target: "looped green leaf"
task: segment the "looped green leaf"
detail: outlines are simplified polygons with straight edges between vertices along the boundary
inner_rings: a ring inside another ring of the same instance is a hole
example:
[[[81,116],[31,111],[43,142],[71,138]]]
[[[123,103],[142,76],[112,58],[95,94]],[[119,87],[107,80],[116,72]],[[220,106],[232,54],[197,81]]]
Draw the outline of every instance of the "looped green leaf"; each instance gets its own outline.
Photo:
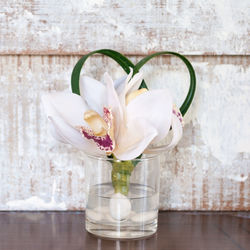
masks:
[[[146,63],[153,58],[157,56],[166,54],[175,55],[183,61],[187,67],[190,75],[190,85],[188,93],[180,109],[183,116],[184,116],[191,104],[194,96],[196,85],[196,81],[195,72],[191,64],[186,57],[175,52],[164,51],[155,53],[144,58],[139,62],[135,65],[126,57],[118,52],[113,50],[107,49],[100,49],[102,50],[97,50],[89,53],[80,58],[80,59],[75,66],[72,73],[71,78],[71,84],[72,92],[76,94],[80,95],[79,81],[80,77],[80,73],[83,65],[88,58],[89,57],[94,54],[102,54],[107,56],[111,58],[117,62],[124,70],[127,74],[130,72],[130,68],[134,68],[134,74],[138,72],[144,65]],[[143,80],[140,88],[148,88],[144,80]]]
[[[93,51],[87,54],[80,58],[80,59],[76,64],[72,72],[71,79],[71,88],[73,93],[80,95],[79,81],[80,77],[80,73],[83,65],[88,58],[89,57],[94,54],[102,54],[107,56],[111,58],[117,62],[124,70],[128,75],[130,71],[130,68],[133,68],[133,70],[135,66],[128,58],[116,51],[108,49],[103,49],[99,50]]]
[[[195,93],[196,85],[196,79],[195,72],[191,64],[186,57],[175,52],[165,51],[161,51],[163,52],[158,52],[151,55],[145,57],[135,65],[134,72],[138,72],[148,61],[157,56],[161,55],[168,54],[176,56],[182,60],[184,62],[188,69],[190,77],[190,84],[188,93],[181,107],[180,106],[180,110],[183,116],[184,116],[191,104]],[[140,87],[140,88],[144,88],[147,87],[144,81],[143,81]]]

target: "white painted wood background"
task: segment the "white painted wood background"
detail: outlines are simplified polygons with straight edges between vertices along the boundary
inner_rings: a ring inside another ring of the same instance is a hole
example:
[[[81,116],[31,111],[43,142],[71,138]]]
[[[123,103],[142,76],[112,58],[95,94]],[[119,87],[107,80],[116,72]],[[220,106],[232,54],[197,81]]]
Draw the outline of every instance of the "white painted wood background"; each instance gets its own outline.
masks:
[[[116,49],[130,56],[135,63],[145,55],[154,51],[169,50],[180,52],[188,56],[195,68],[197,76],[197,90],[194,103],[185,117],[184,135],[177,148],[162,156],[161,199],[161,209],[184,210],[250,210],[250,204],[250,65],[249,49],[250,45],[250,4],[248,0],[236,1],[232,0],[168,1],[108,1],[104,0],[82,1],[78,0],[66,1],[45,0],[23,1],[9,1],[5,0],[0,3],[0,204],[0,210],[84,209],[85,204],[84,187],[84,158],[80,157],[78,151],[69,146],[60,144],[53,140],[49,134],[47,121],[40,102],[41,92],[53,90],[63,90],[69,88],[71,72],[80,55],[95,49],[106,48]],[[147,64],[143,69],[146,81],[151,88],[169,87],[174,95],[176,102],[180,105],[188,87],[188,76],[185,68],[177,59],[170,57],[160,57]],[[99,78],[104,71],[109,71],[115,78],[123,74],[120,68],[111,60],[101,56],[95,56],[88,60],[85,69],[86,74]]]

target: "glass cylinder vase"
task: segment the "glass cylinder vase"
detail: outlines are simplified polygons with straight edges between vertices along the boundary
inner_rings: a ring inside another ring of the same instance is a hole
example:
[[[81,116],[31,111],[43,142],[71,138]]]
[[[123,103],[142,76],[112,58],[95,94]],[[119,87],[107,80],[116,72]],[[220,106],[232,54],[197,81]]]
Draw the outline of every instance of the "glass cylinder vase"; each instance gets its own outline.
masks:
[[[160,169],[159,156],[156,155],[152,156],[144,156],[140,159],[136,159],[129,161],[122,161],[115,159],[89,156],[85,164],[86,198],[86,230],[93,234],[101,237],[117,239],[128,239],[146,237],[155,233],[157,229],[158,214],[159,196]]]

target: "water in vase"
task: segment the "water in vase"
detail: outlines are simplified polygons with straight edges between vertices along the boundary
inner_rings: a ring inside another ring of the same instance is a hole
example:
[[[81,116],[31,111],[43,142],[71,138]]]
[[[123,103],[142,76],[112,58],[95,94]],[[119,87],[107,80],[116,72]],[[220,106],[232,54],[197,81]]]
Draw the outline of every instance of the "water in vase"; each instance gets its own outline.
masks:
[[[136,238],[148,236],[156,232],[157,227],[158,207],[159,193],[154,191],[153,189],[144,185],[130,183],[129,190],[127,197],[123,197],[119,198],[120,206],[114,210],[112,200],[114,196],[114,189],[111,182],[102,184],[91,186],[88,197],[86,212],[86,229],[90,232],[103,237],[116,238]]]

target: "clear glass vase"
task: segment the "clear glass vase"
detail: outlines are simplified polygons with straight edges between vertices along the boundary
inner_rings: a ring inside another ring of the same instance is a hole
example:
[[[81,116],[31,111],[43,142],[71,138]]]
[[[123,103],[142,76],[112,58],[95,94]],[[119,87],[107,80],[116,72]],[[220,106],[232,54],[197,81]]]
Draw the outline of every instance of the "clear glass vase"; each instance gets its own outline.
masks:
[[[86,194],[86,230],[95,235],[106,238],[123,239],[139,238],[149,236],[155,233],[157,228],[159,197],[159,185],[160,171],[159,156],[144,156],[140,159],[136,159],[129,161],[121,161],[111,158],[101,158],[92,156],[88,156],[85,166]]]

